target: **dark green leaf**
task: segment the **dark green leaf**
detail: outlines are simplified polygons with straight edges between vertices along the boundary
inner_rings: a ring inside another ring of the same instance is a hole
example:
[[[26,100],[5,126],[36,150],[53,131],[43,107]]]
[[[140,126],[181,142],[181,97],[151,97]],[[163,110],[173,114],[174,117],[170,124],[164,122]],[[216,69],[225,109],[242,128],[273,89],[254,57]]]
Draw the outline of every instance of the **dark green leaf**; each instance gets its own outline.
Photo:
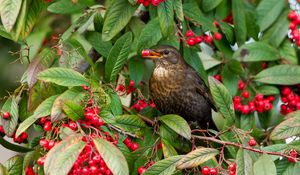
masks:
[[[234,112],[232,98],[225,86],[214,78],[213,77],[209,77],[209,85],[211,92],[212,95],[217,107],[218,108],[220,113],[226,118],[227,122],[227,126],[232,126],[230,125],[234,122],[235,114]]]
[[[75,2],[68,0],[60,0],[62,1],[57,1],[48,6],[48,11],[52,12],[53,13],[64,14],[68,14],[78,12],[83,9],[87,7],[88,4],[85,3],[88,1],[84,0],[79,0]]]
[[[171,0],[167,1],[161,2],[161,4],[157,7],[158,15],[159,22],[162,33],[165,37],[169,35],[173,34],[174,28],[174,16],[173,1],[169,1]]]
[[[2,125],[4,129],[6,135],[8,136],[12,136],[15,132],[16,128],[18,124],[19,113],[18,110],[18,103],[16,97],[9,97],[6,101],[2,107],[2,112],[9,112],[10,114],[10,119],[5,119],[2,117],[0,117],[0,125]]]
[[[132,41],[132,33],[130,32],[128,32],[118,39],[115,44],[112,48],[107,59],[105,66],[105,73],[107,81],[111,82],[115,82],[118,74],[121,70],[127,59],[129,55],[131,45]]]
[[[130,79],[134,81],[135,83],[135,85],[137,85],[142,81],[144,73],[144,63],[142,59],[131,59],[129,62],[129,71]]]
[[[20,175],[22,173],[23,161],[23,157],[18,155],[13,157],[12,157],[6,161],[3,165],[5,166],[8,171],[9,175]]]
[[[229,64],[225,65],[221,71],[222,81],[225,87],[227,87],[227,90],[230,92],[231,96],[235,96],[238,90],[238,84],[239,76],[235,73],[229,69],[229,65],[227,65]]]
[[[222,1],[223,0],[212,0],[214,1],[210,0],[202,0],[202,6],[203,10],[207,12],[217,7]]]
[[[183,9],[182,0],[175,0],[174,2],[173,0],[174,9],[176,16],[180,21],[183,21],[184,19]]]
[[[84,115],[84,111],[82,105],[79,105],[79,104],[75,102],[70,100],[66,100],[65,102],[64,100],[64,104],[62,108],[65,113],[71,120],[76,121],[80,119],[83,119]]]
[[[137,54],[140,55],[142,50],[144,49],[148,49],[157,44],[158,42],[162,37],[161,31],[160,28],[156,27],[159,25],[159,22],[157,18],[151,20],[144,28],[141,33],[138,40],[137,47]]]
[[[42,80],[43,81],[55,83],[62,86],[82,86],[84,85],[89,86],[90,84],[86,78],[84,76],[77,72],[71,69],[63,68],[50,68],[38,74],[38,79]]]
[[[276,95],[280,93],[279,89],[277,87],[268,85],[262,85],[264,86],[260,86],[256,88],[256,90],[257,92],[262,94],[265,95]]]
[[[129,175],[129,170],[128,165],[126,159],[120,150],[114,145],[106,140],[105,140],[101,138],[95,138],[97,139],[93,139],[93,141],[98,151],[102,157],[106,164],[113,174],[122,175]]]
[[[217,155],[219,152],[218,150],[211,148],[196,148],[198,149],[194,150],[187,154],[183,156],[183,158],[177,163],[176,167],[179,169],[185,169],[192,168],[196,167],[210,159]]]
[[[255,76],[254,80],[260,82],[271,84],[288,85],[300,84],[300,66],[294,65],[278,65],[264,70],[260,72]]]
[[[280,57],[278,50],[267,44],[262,42],[254,42],[252,43],[243,45],[243,46],[238,49],[239,50],[235,52],[233,56],[234,58],[244,62],[261,61],[271,61],[278,60]]]
[[[33,151],[29,152],[24,155],[23,166],[23,170],[22,175],[26,175],[26,171],[25,173],[26,168],[30,165],[31,161],[38,159],[40,157],[40,153],[39,152],[35,150],[36,151]]]
[[[247,151],[241,148],[238,152],[236,158],[236,162],[237,166],[236,170],[236,174],[241,175],[253,175],[253,167],[252,160],[250,156],[247,152]]]
[[[116,117],[116,123],[113,124],[124,130],[131,133],[135,133],[136,134],[141,132],[141,129],[146,127],[146,125],[144,121],[137,116],[135,115],[124,115]]]
[[[263,31],[269,27],[277,18],[279,16],[285,5],[285,2],[283,1],[271,0],[262,0],[259,4],[256,10],[258,15],[257,22],[260,28],[260,31]]]
[[[218,22],[221,30],[225,35],[225,36],[229,43],[233,43],[235,38],[233,37],[235,37],[234,34],[234,30],[233,30],[234,28],[229,24],[225,22],[220,21]]]
[[[143,173],[143,175],[169,175],[173,174],[176,170],[176,165],[178,162],[182,157],[183,156],[173,156],[159,161],[157,162],[149,168],[148,168],[146,172]]]
[[[162,147],[164,158],[166,158],[178,155],[177,151],[175,149],[168,141],[163,139],[161,143],[162,145]]]
[[[295,47],[292,47],[292,43],[287,38],[280,46],[279,50],[281,58],[288,62],[290,64],[296,64],[294,65],[298,64],[297,52],[296,51]]]
[[[22,146],[21,146],[13,144],[6,140],[2,137],[0,137],[0,145],[1,145],[5,148],[12,151],[16,152],[25,153],[33,150],[30,149]]]
[[[111,51],[112,46],[111,42],[107,41],[108,42],[102,41],[102,39],[101,34],[97,32],[90,32],[89,34],[88,32],[87,39],[89,42],[97,52],[101,54],[102,56],[107,58],[109,54],[110,49]]]
[[[104,23],[102,37],[103,41],[108,41],[110,40],[115,36],[127,25],[131,18],[137,8],[137,6],[133,6],[127,1],[129,0],[116,0],[113,5],[110,6],[106,14],[106,15]]]
[[[178,115],[172,114],[168,114],[170,115],[166,115],[159,117],[159,120],[165,124],[173,130],[178,134],[182,136],[187,139],[190,139],[191,137],[191,130],[188,124],[183,118]]]
[[[111,101],[110,104],[110,108],[113,114],[113,115],[117,116],[122,114],[122,104],[119,97],[116,93],[110,93],[110,97]]]
[[[238,0],[232,0],[232,5],[233,21],[235,28],[235,34],[237,42],[238,45],[242,45],[246,41],[247,33],[246,18],[244,5],[244,1]]]

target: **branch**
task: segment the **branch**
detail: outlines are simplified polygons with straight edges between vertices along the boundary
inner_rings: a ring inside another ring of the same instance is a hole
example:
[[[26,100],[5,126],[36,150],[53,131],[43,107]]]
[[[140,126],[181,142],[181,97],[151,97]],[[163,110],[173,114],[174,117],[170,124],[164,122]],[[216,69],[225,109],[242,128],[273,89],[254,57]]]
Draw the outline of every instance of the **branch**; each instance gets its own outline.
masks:
[[[138,113],[136,115],[143,120],[148,123],[152,126],[156,125],[155,124],[155,121],[152,120],[147,117],[144,116]],[[131,113],[131,110],[127,107],[123,105],[123,109],[130,113]]]
[[[300,161],[300,158],[296,158],[289,155],[278,152],[265,151],[248,146],[246,146],[233,142],[223,141],[212,137],[208,137],[202,136],[193,135],[194,138],[197,138],[201,140],[204,140],[212,142],[218,143],[224,146],[228,146],[227,145],[236,147],[240,148],[254,152],[260,153],[262,154],[266,154],[280,156],[287,158],[291,158],[297,161]]]

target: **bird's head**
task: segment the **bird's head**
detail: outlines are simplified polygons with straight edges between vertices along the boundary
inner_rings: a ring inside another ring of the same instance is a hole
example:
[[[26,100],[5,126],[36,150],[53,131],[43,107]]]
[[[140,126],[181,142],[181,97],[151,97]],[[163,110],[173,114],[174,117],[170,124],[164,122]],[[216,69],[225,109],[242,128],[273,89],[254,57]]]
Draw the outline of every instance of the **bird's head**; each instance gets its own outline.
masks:
[[[174,67],[177,65],[183,65],[184,63],[180,53],[179,53],[177,49],[172,46],[162,45],[163,46],[158,46],[152,49],[147,49],[142,51],[142,55],[144,58],[148,58],[153,59],[156,65],[156,66],[161,65],[166,66],[170,66]]]

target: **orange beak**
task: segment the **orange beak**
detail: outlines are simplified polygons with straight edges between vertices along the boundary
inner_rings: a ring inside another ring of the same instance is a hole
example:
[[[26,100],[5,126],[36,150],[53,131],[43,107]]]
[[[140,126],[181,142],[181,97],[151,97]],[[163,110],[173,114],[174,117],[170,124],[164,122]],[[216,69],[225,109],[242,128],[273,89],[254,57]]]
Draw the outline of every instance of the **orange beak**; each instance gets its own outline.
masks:
[[[158,59],[162,58],[162,56],[159,52],[153,51],[155,50],[145,49],[147,50],[143,50],[141,55],[143,56],[141,57],[153,59]]]

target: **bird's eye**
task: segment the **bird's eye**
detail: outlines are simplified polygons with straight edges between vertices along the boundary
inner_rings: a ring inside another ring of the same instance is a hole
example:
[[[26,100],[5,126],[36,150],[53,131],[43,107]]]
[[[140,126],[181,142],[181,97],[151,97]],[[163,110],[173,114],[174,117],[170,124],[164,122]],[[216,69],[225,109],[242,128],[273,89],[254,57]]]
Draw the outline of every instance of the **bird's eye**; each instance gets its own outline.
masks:
[[[164,53],[166,55],[170,54],[169,53],[169,51],[168,50],[164,50],[163,54]]]

